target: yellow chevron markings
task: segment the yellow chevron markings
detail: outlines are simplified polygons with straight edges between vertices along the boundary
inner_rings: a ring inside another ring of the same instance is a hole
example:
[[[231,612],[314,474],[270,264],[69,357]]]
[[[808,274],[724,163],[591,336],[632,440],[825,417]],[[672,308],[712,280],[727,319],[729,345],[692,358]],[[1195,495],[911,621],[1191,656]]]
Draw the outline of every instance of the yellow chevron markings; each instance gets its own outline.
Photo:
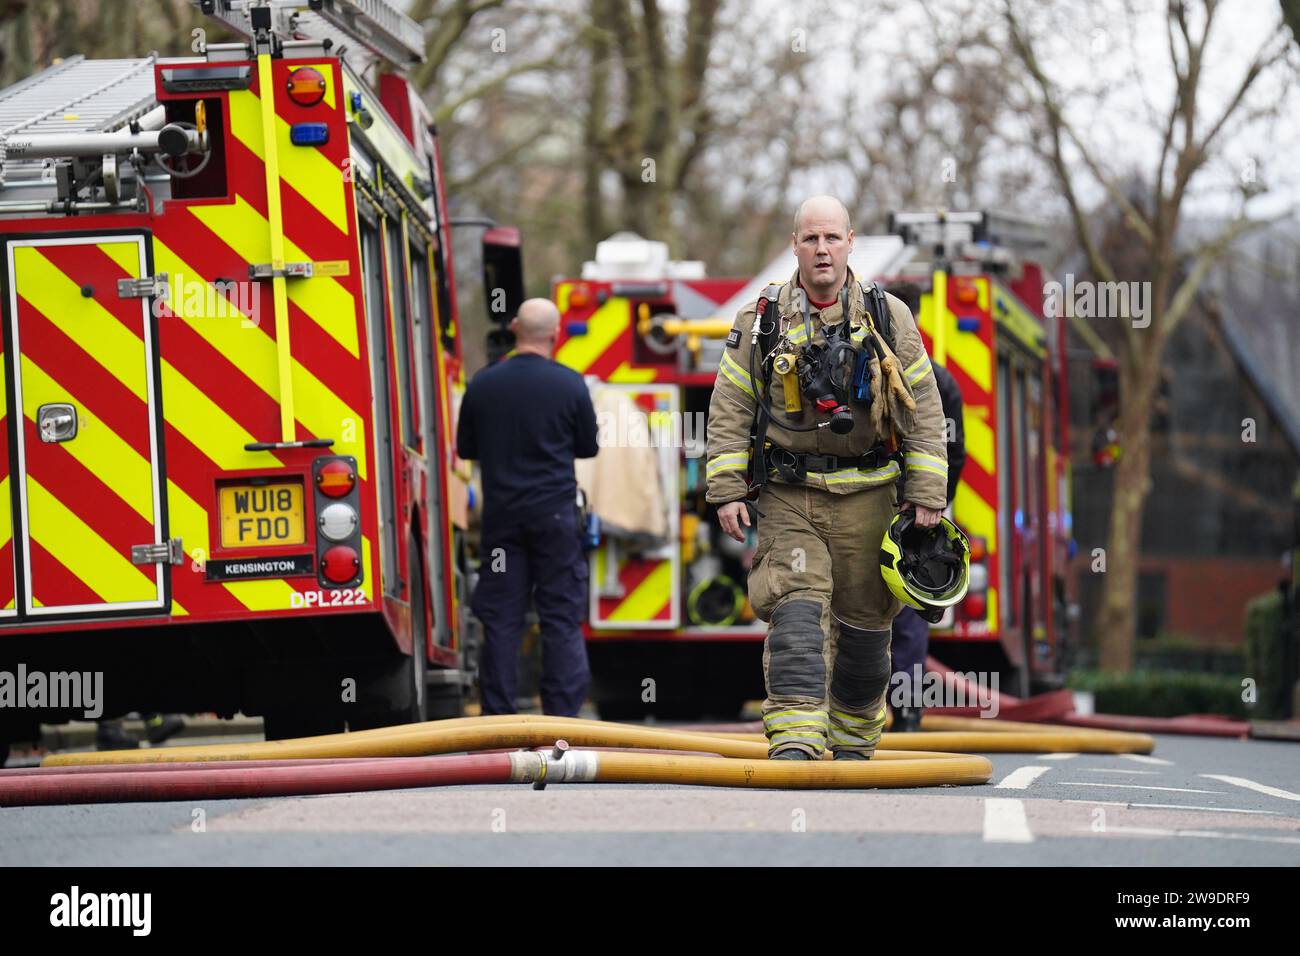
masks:
[[[76,402],[78,419],[77,440],[64,444],[64,449],[91,472],[99,476],[112,491],[152,526],[155,522],[152,492],[153,475],[150,462],[113,431],[80,402]],[[72,401],[69,391],[25,355],[21,355],[23,404],[26,417],[35,422],[39,407],[47,403]]]
[[[276,115],[276,144],[279,155],[284,161],[279,164],[280,177],[343,233],[348,234],[343,172],[315,147],[293,145],[290,136],[291,126],[283,117]],[[259,159],[265,160],[264,141],[262,129],[260,97],[247,90],[230,94],[231,132]]]
[[[580,372],[585,372],[618,338],[629,327],[631,320],[630,304],[626,298],[612,297],[587,320],[587,333],[567,339],[556,354],[556,361]]]
[[[953,506],[957,522],[970,536],[986,538],[988,554],[997,554],[996,517],[994,510],[981,496],[974,492],[965,481],[959,483],[954,497]]]
[[[352,294],[335,277],[315,276],[286,280],[289,299],[355,358],[359,357],[356,308]],[[252,264],[270,262],[269,223],[245,200],[237,195],[233,204],[190,207],[190,211],[239,255]],[[287,261],[308,261],[306,254],[286,236],[283,241]]]
[[[77,285],[32,247],[15,248],[15,258],[23,260],[23,296],[142,401],[147,401],[145,344],[93,299],[83,298]],[[166,397],[165,419],[223,469],[278,467],[280,462],[268,452],[245,452],[244,444],[255,440],[218,405],[165,361],[161,362],[162,384]]]
[[[132,278],[140,278],[143,269],[140,259],[140,248],[136,241],[98,244],[98,248],[117,264],[124,271]]]
[[[301,363],[295,359],[292,370],[296,418],[314,435],[336,439],[331,452],[357,457],[359,478],[367,479],[364,417],[353,410]],[[190,327],[220,353],[234,359],[244,373],[273,400],[278,396],[275,343],[261,326],[244,326],[237,309],[229,309],[224,316],[192,315],[192,310],[178,311],[179,302],[172,302],[172,308]],[[155,261],[160,270],[206,282],[207,278],[177,256],[168,246],[154,238]],[[179,291],[173,287],[172,298],[179,298]]]
[[[607,618],[612,621],[644,621],[653,620],[657,614],[671,598],[671,583],[672,561],[663,561],[631,592]]]
[[[970,458],[974,461],[989,475],[995,475],[994,440],[992,429],[986,419],[970,413],[968,409],[963,418],[965,433],[966,450]]]
[[[29,521],[32,537],[61,564],[109,603],[144,602],[157,600],[157,583],[125,556],[106,542],[29,474],[26,481]]]

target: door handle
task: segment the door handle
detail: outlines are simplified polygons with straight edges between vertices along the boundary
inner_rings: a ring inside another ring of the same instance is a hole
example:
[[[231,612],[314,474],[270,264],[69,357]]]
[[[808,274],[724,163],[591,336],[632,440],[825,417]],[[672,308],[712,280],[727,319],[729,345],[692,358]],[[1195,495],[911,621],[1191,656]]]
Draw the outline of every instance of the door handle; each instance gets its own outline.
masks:
[[[38,408],[37,423],[41,441],[47,443],[57,443],[69,441],[77,435],[78,427],[76,411],[74,405],[63,403],[44,404]]]

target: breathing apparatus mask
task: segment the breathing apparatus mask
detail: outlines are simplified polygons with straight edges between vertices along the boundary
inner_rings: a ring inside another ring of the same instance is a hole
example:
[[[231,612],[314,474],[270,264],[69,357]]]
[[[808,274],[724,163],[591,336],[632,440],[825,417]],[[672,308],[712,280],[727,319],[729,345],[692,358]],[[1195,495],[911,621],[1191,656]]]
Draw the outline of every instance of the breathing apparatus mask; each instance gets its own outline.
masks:
[[[805,333],[804,344],[796,352],[777,355],[773,361],[773,371],[782,376],[787,397],[787,411],[801,411],[800,397],[805,398],[819,411],[831,414],[829,422],[820,424],[837,434],[847,434],[854,428],[854,413],[849,404],[850,399],[870,404],[870,354],[851,340],[848,329],[848,286],[840,297],[845,320],[835,326],[823,328],[825,342],[815,342],[806,295],[800,290]]]
[[[789,354],[778,356],[774,363],[774,370],[788,376],[792,370],[795,374],[800,392],[820,411],[830,413],[829,429],[836,434],[846,434],[854,428],[853,410],[848,403],[851,396],[860,400],[868,396],[855,388],[855,374],[867,369],[862,355],[846,334],[846,323],[825,330],[825,343],[811,343],[803,345],[791,363]]]

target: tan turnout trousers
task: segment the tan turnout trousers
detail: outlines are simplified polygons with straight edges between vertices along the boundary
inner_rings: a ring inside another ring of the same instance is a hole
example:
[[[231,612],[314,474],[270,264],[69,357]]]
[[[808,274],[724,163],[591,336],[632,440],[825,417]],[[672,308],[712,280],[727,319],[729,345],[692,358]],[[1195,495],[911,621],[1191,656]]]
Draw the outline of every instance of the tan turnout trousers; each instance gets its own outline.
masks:
[[[757,616],[770,623],[763,658],[767,697],[762,710],[771,754],[793,746],[819,757],[826,748],[855,751],[870,756],[878,745],[885,718],[885,700],[889,676],[891,623],[901,606],[887,587],[879,571],[879,545],[896,511],[894,484],[842,495],[813,486],[768,482],[758,500],[758,543],[748,580],[750,600]]]

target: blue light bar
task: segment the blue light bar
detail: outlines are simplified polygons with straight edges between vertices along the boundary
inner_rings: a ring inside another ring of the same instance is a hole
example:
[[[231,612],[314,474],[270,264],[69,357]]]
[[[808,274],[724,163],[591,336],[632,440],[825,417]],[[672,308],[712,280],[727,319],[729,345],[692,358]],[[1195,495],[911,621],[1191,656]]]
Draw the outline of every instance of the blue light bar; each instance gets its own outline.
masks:
[[[587,335],[588,327],[586,322],[575,321],[566,323],[565,328],[566,336],[571,337]]]
[[[323,122],[305,122],[291,125],[291,142],[295,145],[303,146],[310,145],[321,145],[327,143],[329,138],[329,132],[328,125]]]
[[[957,330],[964,332],[978,332],[980,327],[980,319],[976,317],[958,317],[957,322]]]

